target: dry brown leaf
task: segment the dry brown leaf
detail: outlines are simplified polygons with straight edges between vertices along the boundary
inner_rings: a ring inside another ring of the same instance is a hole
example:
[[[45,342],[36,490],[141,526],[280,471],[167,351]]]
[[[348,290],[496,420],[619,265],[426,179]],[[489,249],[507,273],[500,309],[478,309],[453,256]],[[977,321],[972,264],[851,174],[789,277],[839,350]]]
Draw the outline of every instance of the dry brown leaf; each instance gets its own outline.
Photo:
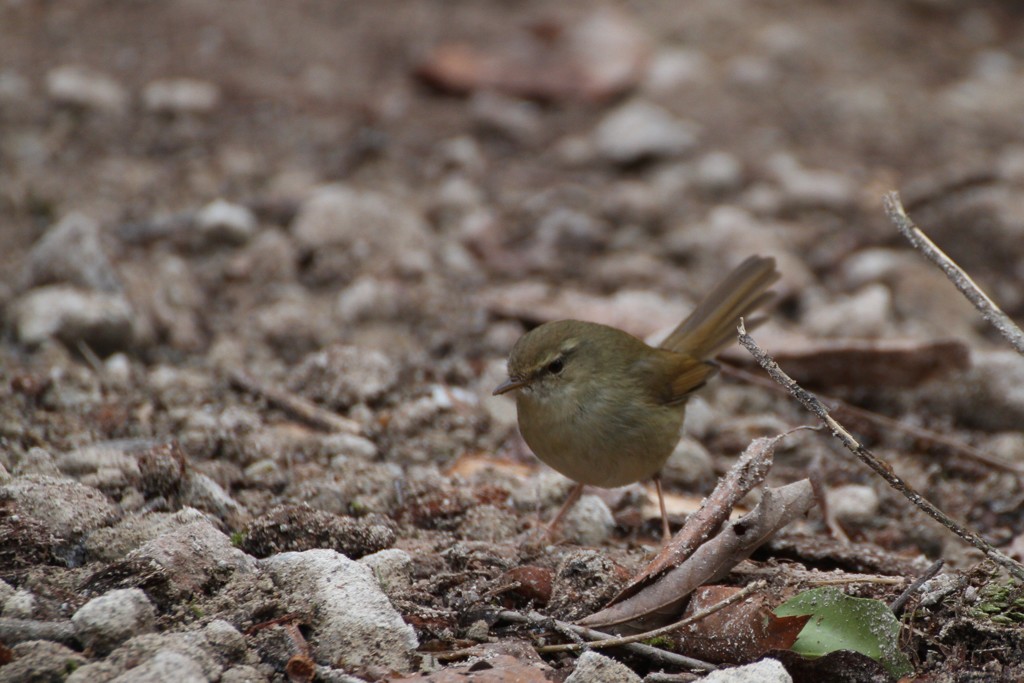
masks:
[[[552,569],[536,566],[520,566],[508,570],[502,577],[501,582],[516,587],[509,589],[513,592],[540,605],[545,605],[550,600],[554,573]]]
[[[766,489],[759,504],[746,516],[727,525],[719,534],[696,549],[688,559],[630,597],[579,621],[582,625],[595,628],[609,628],[621,632],[640,632],[663,625],[676,617],[683,602],[699,586],[723,577],[738,563],[746,558],[780,529],[805,514],[814,501],[811,483],[805,479],[779,488]]]
[[[715,662],[746,663],[757,659],[769,650],[790,648],[811,616],[775,617],[765,595],[754,595],[743,601],[726,607],[675,633],[674,639],[680,652],[705,661]],[[686,618],[708,608],[742,589],[732,586],[703,586],[694,592],[682,616]]]
[[[771,467],[775,448],[784,435],[774,437],[754,439],[727,474],[721,479],[715,489],[661,551],[623,590],[612,602],[618,602],[634,594],[671,568],[677,566],[688,558],[698,546],[709,538],[728,520],[735,505],[752,489],[762,483]]]
[[[416,75],[436,88],[456,94],[466,94],[479,90],[494,90],[515,96],[548,101],[576,100],[605,101],[631,90],[638,82],[649,57],[649,41],[631,18],[616,10],[599,10],[580,21],[565,25],[554,22],[535,23],[532,31],[511,32],[508,40],[496,45],[475,46],[464,43],[451,43],[438,46],[416,68]]]

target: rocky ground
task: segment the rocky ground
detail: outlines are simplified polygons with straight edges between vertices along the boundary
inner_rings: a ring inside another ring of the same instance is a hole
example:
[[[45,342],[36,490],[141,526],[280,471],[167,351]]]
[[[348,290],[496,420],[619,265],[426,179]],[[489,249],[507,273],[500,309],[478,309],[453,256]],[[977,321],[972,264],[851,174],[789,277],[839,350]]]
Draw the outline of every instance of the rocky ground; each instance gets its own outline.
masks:
[[[563,680],[693,680],[685,668],[633,651],[537,653],[533,646],[571,640],[542,618],[574,621],[602,607],[658,549],[660,525],[648,486],[588,492],[553,543],[537,536],[571,484],[536,461],[516,434],[514,403],[491,396],[514,340],[540,321],[570,317],[608,322],[645,338],[669,330],[726,269],[753,253],[774,255],[782,273],[778,307],[754,337],[806,386],[853,407],[836,415],[922,493],[1013,556],[1024,556],[1021,474],[1024,463],[1024,363],[936,270],[903,242],[881,209],[884,192],[899,190],[912,217],[1016,319],[1024,318],[1024,139],[1024,18],[1016,3],[947,1],[622,3],[464,2],[0,2],[0,465],[0,681]],[[776,597],[831,580],[855,595],[891,602],[936,558],[947,566],[901,613],[900,646],[921,681],[1019,680],[1024,674],[1020,595],[989,561],[918,512],[824,433],[803,431],[781,442],[768,483],[778,487],[814,473],[827,505],[794,522],[719,583],[741,587],[770,572]],[[674,525],[678,526],[752,441],[815,420],[771,384],[728,370],[690,403],[685,434],[664,473]],[[722,666],[751,663],[759,680],[822,680],[788,653],[719,656]],[[887,680],[893,672],[860,664],[844,668],[850,680]],[[540,615],[534,624],[511,624],[501,611]],[[754,373],[746,353],[734,348],[728,361]]]

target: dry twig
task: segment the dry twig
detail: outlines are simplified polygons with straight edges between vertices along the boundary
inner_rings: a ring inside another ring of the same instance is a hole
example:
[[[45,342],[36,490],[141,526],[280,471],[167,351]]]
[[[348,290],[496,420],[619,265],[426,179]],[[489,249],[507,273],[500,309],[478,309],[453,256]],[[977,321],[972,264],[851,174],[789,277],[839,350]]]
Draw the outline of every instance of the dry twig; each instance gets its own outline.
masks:
[[[944,560],[940,559],[932,564],[923,574],[916,579],[891,603],[890,608],[895,615],[899,616],[904,607],[909,600],[921,587],[926,582],[938,574],[944,565]]]
[[[818,398],[801,387],[780,368],[776,362],[761,349],[747,332],[741,319],[739,327],[739,341],[753,356],[775,381],[784,387],[806,408],[822,420],[836,438],[853,454],[917,507],[1019,579],[1024,581],[1024,566],[998,550],[974,531],[957,522],[925,498],[895,473],[890,465],[879,458],[861,444],[840,424],[836,421]]]
[[[651,660],[675,666],[696,670],[712,671],[719,668],[713,664],[641,643],[630,643],[623,646],[626,650]],[[512,611],[504,610],[498,613],[498,618],[506,622],[528,624],[532,626],[548,626],[553,624],[559,628],[568,630],[582,637],[597,641],[607,640],[614,637],[609,634],[592,629],[538,615],[526,615]]]
[[[963,295],[977,308],[984,318],[1000,332],[1020,354],[1024,356],[1024,333],[978,286],[965,271],[961,268],[913,223],[904,209],[897,192],[891,192],[884,197],[884,205],[887,214],[899,231],[908,241],[941,269]]]
[[[717,612],[746,598],[757,591],[765,588],[768,583],[764,580],[759,580],[750,584],[726,598],[691,616],[671,624],[645,632],[627,636],[611,637],[594,641],[545,646],[537,648],[537,652],[546,653],[617,647],[645,640],[667,635],[700,621]]]
[[[358,422],[331,412],[302,397],[263,383],[240,370],[232,370],[228,373],[231,384],[241,390],[263,398],[272,405],[315,428],[331,432],[344,432],[352,434],[361,434],[361,428]]]
[[[692,592],[705,583],[715,581],[727,575],[732,568],[748,557],[759,547],[796,518],[804,515],[813,503],[812,485],[805,479],[777,488],[765,489],[759,502],[751,511],[739,519],[726,524],[719,533],[702,544],[685,560],[630,597],[609,606],[581,620],[581,624],[598,627],[616,626],[622,629],[638,630],[654,623],[665,623],[673,620]]]

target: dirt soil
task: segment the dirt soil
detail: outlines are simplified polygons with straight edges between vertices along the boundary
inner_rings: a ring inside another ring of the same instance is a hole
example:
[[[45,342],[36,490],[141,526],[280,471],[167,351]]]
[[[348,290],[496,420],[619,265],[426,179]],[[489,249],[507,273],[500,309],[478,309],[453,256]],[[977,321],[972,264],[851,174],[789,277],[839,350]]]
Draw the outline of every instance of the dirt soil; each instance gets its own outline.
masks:
[[[751,254],[774,255],[782,275],[771,320],[753,336],[807,387],[857,408],[836,415],[916,489],[1015,558],[1024,557],[1024,362],[893,228],[882,209],[883,194],[898,189],[912,217],[1013,317],[1024,319],[1024,16],[1018,3],[935,0],[829,2],[356,2],[239,0],[229,3],[0,0],[0,466],[0,681],[31,680],[252,680],[587,680],[615,662],[576,653],[535,653],[533,646],[570,640],[547,621],[524,627],[500,616],[503,610],[573,621],[601,608],[659,549],[660,525],[651,483],[588,493],[553,541],[539,533],[572,484],[536,460],[517,433],[514,401],[492,395],[515,339],[541,322],[569,317],[601,321],[651,339],[670,329],[727,270]],[[852,595],[892,601],[937,558],[946,566],[901,612],[900,646],[919,681],[1024,680],[1023,599],[996,566],[915,509],[823,432],[803,431],[783,440],[767,483],[777,487],[814,474],[828,503],[793,523],[718,583],[739,587],[770,574],[773,601],[831,580]],[[676,529],[753,439],[815,422],[735,347],[725,359],[756,378],[725,369],[690,404],[683,438],[663,474]],[[653,683],[686,668],[619,648],[602,652]],[[888,680],[890,674],[862,663],[845,668],[847,680]],[[816,680],[794,657],[776,653],[795,680]],[[763,652],[719,656],[724,667],[759,660]]]

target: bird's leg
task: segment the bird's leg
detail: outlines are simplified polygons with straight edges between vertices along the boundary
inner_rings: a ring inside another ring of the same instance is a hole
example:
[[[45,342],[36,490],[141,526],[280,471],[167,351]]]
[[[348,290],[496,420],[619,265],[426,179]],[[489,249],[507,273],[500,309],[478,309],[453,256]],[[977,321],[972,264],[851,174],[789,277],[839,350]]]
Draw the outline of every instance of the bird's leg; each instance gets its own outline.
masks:
[[[576,483],[570,492],[567,498],[556,515],[547,526],[547,533],[550,538],[561,522],[563,518],[568,512],[578,501],[583,493],[584,485],[580,483]]]
[[[667,544],[671,537],[671,535],[663,493],[660,473],[653,475],[653,480],[655,484],[659,505],[661,517],[663,538],[663,543]]]

